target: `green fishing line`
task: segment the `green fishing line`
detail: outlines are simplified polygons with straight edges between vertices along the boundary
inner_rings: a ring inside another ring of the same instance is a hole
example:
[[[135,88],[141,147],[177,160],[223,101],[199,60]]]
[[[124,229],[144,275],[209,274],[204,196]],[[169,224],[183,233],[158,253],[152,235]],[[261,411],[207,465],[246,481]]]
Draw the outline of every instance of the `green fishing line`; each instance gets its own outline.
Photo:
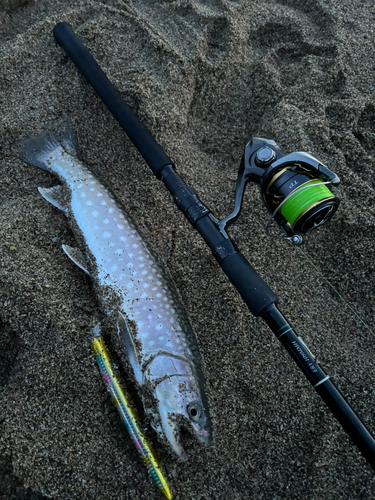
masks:
[[[292,227],[300,216],[308,209],[317,203],[328,198],[333,198],[334,196],[327,187],[318,180],[311,180],[305,184],[310,185],[314,184],[314,186],[310,188],[301,190],[290,197],[283,205],[280,210],[282,214]]]

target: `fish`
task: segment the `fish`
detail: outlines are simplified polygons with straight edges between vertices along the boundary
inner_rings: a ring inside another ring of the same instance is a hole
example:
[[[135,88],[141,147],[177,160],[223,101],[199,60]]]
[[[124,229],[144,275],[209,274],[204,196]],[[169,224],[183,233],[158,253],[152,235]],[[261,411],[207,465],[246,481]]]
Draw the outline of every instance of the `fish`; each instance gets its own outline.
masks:
[[[162,264],[147,243],[129,214],[85,164],[78,159],[73,127],[69,119],[63,118],[48,125],[39,135],[26,137],[15,144],[12,149],[25,161],[57,176],[62,184],[48,188],[38,188],[41,195],[50,203],[65,213],[76,236],[83,248],[62,245],[62,249],[71,260],[91,277],[103,315],[111,326],[110,337],[122,348],[119,356],[128,366],[143,404],[145,415],[161,440],[182,460],[189,458],[182,443],[182,427],[186,428],[201,443],[212,444],[212,426],[206,391],[206,382],[197,340],[173,282]]]

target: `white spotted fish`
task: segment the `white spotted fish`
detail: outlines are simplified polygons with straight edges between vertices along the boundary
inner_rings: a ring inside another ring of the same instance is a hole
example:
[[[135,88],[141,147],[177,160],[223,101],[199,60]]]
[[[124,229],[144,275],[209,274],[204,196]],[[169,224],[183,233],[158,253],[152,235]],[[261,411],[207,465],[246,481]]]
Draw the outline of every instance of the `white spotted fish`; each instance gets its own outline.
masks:
[[[107,316],[116,318],[115,334],[125,349],[141,394],[146,414],[151,418],[151,424],[163,440],[167,440],[180,458],[187,458],[182,446],[179,430],[181,425],[190,428],[201,442],[210,443],[212,439],[211,423],[204,391],[204,380],[197,343],[186,314],[179,300],[175,289],[165,271],[149,249],[126,212],[86,166],[77,159],[71,127],[65,120],[63,125],[56,124],[40,135],[23,139],[13,147],[28,162],[57,175],[64,185],[39,190],[42,196],[56,207],[65,211],[79,237],[87,247],[82,251],[63,245],[63,250],[73,261],[93,278],[103,310]],[[67,197],[63,191],[70,191]]]

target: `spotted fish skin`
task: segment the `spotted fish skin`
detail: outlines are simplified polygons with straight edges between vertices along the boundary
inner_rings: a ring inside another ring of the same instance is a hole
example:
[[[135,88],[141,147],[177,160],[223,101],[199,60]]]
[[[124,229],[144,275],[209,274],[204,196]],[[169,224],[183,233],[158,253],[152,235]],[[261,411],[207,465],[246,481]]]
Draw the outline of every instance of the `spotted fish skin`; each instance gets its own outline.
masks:
[[[152,425],[162,438],[167,441],[180,458],[186,458],[179,435],[180,424],[188,426],[201,442],[210,443],[212,438],[211,424],[207,406],[200,357],[196,339],[172,282],[149,248],[124,209],[86,166],[77,159],[71,128],[66,123],[62,133],[56,127],[38,136],[30,137],[18,142],[16,149],[21,152],[25,160],[57,175],[70,192],[70,202],[64,202],[57,187],[39,191],[46,199],[65,212],[75,223],[86,245],[86,255],[91,263],[88,273],[94,278],[103,310],[109,315],[118,315],[117,332],[126,351],[137,382],[142,389],[147,388],[148,397],[144,397],[145,412],[152,416]],[[68,247],[63,249],[78,265],[86,270],[82,259],[72,254]]]

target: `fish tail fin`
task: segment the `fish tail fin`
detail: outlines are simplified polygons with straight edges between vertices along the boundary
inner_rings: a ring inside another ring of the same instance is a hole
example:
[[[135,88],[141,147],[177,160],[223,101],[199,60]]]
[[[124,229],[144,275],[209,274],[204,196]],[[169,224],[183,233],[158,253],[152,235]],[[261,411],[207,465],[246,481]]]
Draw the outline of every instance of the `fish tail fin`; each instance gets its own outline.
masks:
[[[66,153],[77,156],[74,138],[73,127],[70,121],[66,116],[47,125],[39,135],[31,136],[25,138],[18,141],[11,146],[16,155],[25,161],[41,168],[45,170],[49,170],[49,161],[53,154],[58,149],[63,149]]]

